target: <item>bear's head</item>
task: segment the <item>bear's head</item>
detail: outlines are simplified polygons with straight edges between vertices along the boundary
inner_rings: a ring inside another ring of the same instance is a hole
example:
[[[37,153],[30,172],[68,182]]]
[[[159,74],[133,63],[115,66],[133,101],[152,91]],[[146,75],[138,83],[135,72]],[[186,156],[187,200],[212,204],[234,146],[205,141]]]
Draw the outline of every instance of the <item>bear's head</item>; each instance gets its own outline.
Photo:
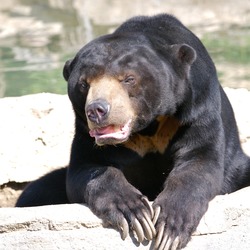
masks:
[[[66,62],[63,73],[65,78],[68,82],[68,93],[76,115],[76,122],[82,124],[89,133],[91,137],[95,138],[96,144],[100,145],[121,143],[127,140],[131,134],[141,131],[149,126],[160,116],[170,116],[174,115],[179,106],[183,101],[189,87],[187,83],[189,78],[190,68],[196,57],[195,51],[189,46],[184,44],[178,45],[153,45],[144,35],[116,35],[114,34],[101,37],[91,42],[82,48],[77,54],[74,59]]]

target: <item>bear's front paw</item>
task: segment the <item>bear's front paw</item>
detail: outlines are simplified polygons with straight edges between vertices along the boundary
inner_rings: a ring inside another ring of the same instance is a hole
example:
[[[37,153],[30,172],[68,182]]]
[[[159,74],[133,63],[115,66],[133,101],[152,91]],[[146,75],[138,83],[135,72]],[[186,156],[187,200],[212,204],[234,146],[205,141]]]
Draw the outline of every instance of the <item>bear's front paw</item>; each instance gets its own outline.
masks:
[[[130,232],[135,232],[137,236],[137,241],[142,243],[145,239],[147,240],[151,240],[156,236],[156,231],[152,221],[153,217],[153,209],[147,198],[138,193],[131,190],[127,193],[124,189],[119,192],[120,193],[108,192],[97,197],[93,197],[92,201],[88,204],[93,212],[99,217],[103,220],[104,225],[108,225],[115,229],[119,231],[123,240],[127,237]]]
[[[153,224],[155,225],[157,234],[153,240],[150,249],[153,250],[174,250],[184,248],[190,240],[192,234],[195,230],[202,216],[204,209],[201,208],[201,204],[194,204],[189,206],[181,205],[180,202],[175,203],[167,200],[165,202],[161,201],[154,204],[154,213]]]

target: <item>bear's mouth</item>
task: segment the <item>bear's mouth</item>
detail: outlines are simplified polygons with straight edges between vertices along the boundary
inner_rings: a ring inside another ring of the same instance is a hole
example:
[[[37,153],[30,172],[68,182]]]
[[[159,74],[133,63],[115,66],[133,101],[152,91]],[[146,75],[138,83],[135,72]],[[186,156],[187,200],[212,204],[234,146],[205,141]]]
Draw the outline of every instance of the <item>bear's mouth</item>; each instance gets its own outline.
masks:
[[[116,125],[112,124],[104,127],[98,128],[93,129],[89,131],[90,136],[95,138],[96,143],[99,145],[110,144],[114,144],[121,143],[127,140],[130,134],[131,128],[131,119],[124,125]]]

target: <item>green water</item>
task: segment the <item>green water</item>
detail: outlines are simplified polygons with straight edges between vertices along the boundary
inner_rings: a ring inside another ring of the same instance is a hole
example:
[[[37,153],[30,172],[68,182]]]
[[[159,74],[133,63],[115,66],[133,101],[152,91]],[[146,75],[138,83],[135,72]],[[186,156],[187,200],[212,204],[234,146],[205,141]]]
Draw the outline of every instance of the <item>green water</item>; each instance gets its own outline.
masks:
[[[81,0],[77,1],[65,0],[52,1],[32,0],[13,0],[15,4],[4,7],[0,7],[0,17],[4,17],[5,26],[0,26],[0,97],[9,96],[18,96],[35,93],[46,92],[65,94],[67,91],[67,85],[62,76],[62,70],[65,61],[70,58],[85,44],[92,39],[100,35],[105,34],[110,32],[122,22],[124,18],[105,16],[105,8],[115,15],[118,9],[124,7],[129,8],[124,2],[117,6],[116,2],[106,0],[102,2],[102,5],[95,9],[93,5],[101,2],[99,1],[88,1]],[[243,87],[250,89],[250,26],[229,25],[223,26],[213,32],[207,32],[203,30],[201,38],[210,53],[216,64],[222,85],[236,88]],[[195,32],[203,27],[194,26],[188,26]],[[98,14],[107,18],[102,20],[98,19]],[[132,8],[127,17],[134,15]],[[149,1],[147,6],[150,8],[150,2],[154,3],[154,1]],[[77,2],[82,9],[73,4]],[[194,1],[189,1],[194,5]],[[142,9],[140,14],[144,14]]]

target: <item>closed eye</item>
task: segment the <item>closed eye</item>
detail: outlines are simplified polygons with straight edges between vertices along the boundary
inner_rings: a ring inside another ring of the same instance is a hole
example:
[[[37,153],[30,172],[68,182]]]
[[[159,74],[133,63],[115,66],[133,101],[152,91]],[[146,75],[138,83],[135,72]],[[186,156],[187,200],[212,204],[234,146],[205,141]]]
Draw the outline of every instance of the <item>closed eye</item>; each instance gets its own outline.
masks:
[[[85,80],[81,78],[80,77],[79,82],[78,84],[81,91],[85,91],[89,89],[89,85],[86,80]]]
[[[133,85],[137,82],[136,81],[135,77],[130,75],[130,76],[127,77],[122,81],[124,84]]]

